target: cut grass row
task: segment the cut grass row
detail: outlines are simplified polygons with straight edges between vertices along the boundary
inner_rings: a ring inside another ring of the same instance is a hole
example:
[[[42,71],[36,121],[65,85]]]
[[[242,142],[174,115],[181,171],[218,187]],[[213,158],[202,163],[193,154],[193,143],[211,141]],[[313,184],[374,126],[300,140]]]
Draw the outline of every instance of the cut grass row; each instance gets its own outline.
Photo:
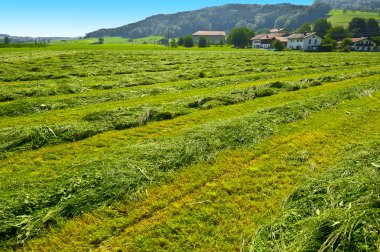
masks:
[[[132,195],[142,186],[158,179],[161,175],[191,164],[207,160],[212,161],[218,153],[223,150],[255,145],[261,139],[273,134],[280,125],[299,120],[321,110],[334,107],[346,100],[357,99],[361,97],[373,94],[379,86],[377,81],[362,83],[320,96],[307,99],[300,103],[294,102],[290,103],[286,106],[268,108],[249,115],[239,117],[223,122],[219,122],[196,128],[181,136],[160,140],[154,140],[134,145],[129,145],[118,151],[124,155],[118,155],[118,160],[103,157],[101,161],[93,161],[85,164],[79,169],[71,170],[69,174],[59,176],[56,181],[50,177],[47,181],[40,180],[36,181],[34,177],[25,178],[21,176],[16,176],[11,179],[3,177],[2,191],[6,193],[2,207],[5,216],[1,219],[1,241],[2,245],[11,244],[20,244],[26,239],[37,234],[60,218],[71,217],[92,209],[100,204],[108,204],[121,199],[128,195]],[[28,199],[26,202],[24,192],[16,191],[17,177],[23,181],[23,188],[28,191]]]
[[[273,221],[259,229],[251,246],[251,251],[374,251],[378,251],[380,247],[379,233],[380,229],[380,212],[379,208],[380,200],[380,140],[371,140],[366,148],[357,150],[351,157],[317,178],[310,179],[289,196],[283,207],[282,214]]]
[[[27,99],[18,101],[15,103],[2,103],[2,107],[6,112],[9,107],[8,113],[26,113],[29,109],[29,113],[33,110],[39,113],[28,116],[6,117],[0,117],[0,127],[4,129],[21,125],[37,127],[41,125],[48,125],[72,122],[77,120],[92,112],[98,111],[101,104],[102,110],[138,106],[142,104],[169,103],[179,99],[194,96],[203,96],[207,93],[222,92],[226,92],[234,87],[239,88],[245,88],[254,85],[261,85],[269,82],[260,80],[255,76],[248,75],[243,78],[239,77],[223,78],[200,80],[188,82],[157,84],[149,88],[140,88],[126,89],[115,94],[109,94],[109,91],[89,93],[87,95],[73,96],[69,96],[69,99],[65,99],[66,96],[53,99]],[[363,74],[366,75],[379,69],[375,67],[364,70],[358,72],[351,69],[334,72],[321,73],[320,69],[310,74],[296,74],[292,77],[287,77],[288,73],[275,74],[262,77],[263,80],[268,78],[277,81],[300,81],[301,79],[322,77],[331,78],[345,78],[350,75],[353,77],[358,77]],[[118,101],[110,101],[102,104],[97,103],[98,99],[103,100],[112,97],[119,97],[124,95],[126,100]],[[68,101],[72,100],[76,104],[75,97],[94,104],[84,104],[73,108]],[[56,110],[62,104],[71,107],[69,110]],[[14,109],[18,108],[17,104],[21,104],[20,112]],[[49,107],[55,109],[51,111],[45,111]],[[142,95],[133,99],[136,94]],[[25,106],[25,103],[30,106]]]
[[[82,251],[93,250],[122,251],[213,250],[234,251],[244,248],[249,248],[251,237],[255,230],[268,219],[279,213],[281,202],[303,178],[322,172],[340,160],[352,155],[352,149],[368,147],[367,141],[379,138],[379,92],[375,96],[346,102],[333,109],[328,109],[311,115],[305,120],[285,125],[272,137],[253,148],[225,151],[219,154],[215,162],[193,165],[174,174],[158,185],[141,189],[137,195],[140,200],[134,201],[128,198],[124,202],[101,208],[93,212],[67,222],[59,228],[54,229],[44,237],[32,241],[25,246],[25,251],[71,250],[73,249]]]
[[[133,77],[128,81],[120,79],[97,80],[96,78],[70,78],[63,80],[55,80],[51,82],[41,81],[15,84],[15,82],[0,85],[0,102],[20,100],[24,98],[37,97],[46,97],[51,96],[79,94],[82,96],[86,94],[92,95],[90,91],[96,91],[96,93],[107,92],[111,90],[124,91],[125,88],[137,86],[157,86],[159,80],[156,80],[157,73],[151,78],[144,76],[140,76],[135,78],[142,78],[143,82],[137,81]],[[216,77],[204,79],[194,79],[183,81],[165,79],[166,83],[160,83],[160,85],[167,86],[173,86],[177,89],[181,88],[184,89],[189,88],[219,86],[228,81],[231,84],[236,84],[252,80],[261,80],[284,77],[289,75],[289,70],[294,75],[318,73],[322,73],[327,72],[322,68],[310,69],[307,65],[307,69],[287,70],[287,69],[274,72],[251,73],[247,72],[239,75]],[[351,68],[357,70],[361,69],[365,70],[369,68],[375,68],[368,66],[334,66],[334,73],[339,70],[346,71]],[[194,77],[198,78],[199,73],[195,73]],[[141,89],[150,89],[149,88],[141,87]]]
[[[350,79],[354,77],[364,78],[377,73],[375,72],[360,72],[349,75],[342,75],[337,76],[329,75],[317,78],[304,78],[296,82],[284,82],[278,81],[258,86],[251,86],[241,89],[235,88],[231,91],[218,92],[216,88],[213,95],[190,97],[186,98],[183,96],[185,92],[181,92],[181,99],[173,102],[162,105],[162,100],[157,104],[152,104],[134,107],[132,106],[125,108],[119,107],[118,109],[97,111],[85,115],[77,122],[70,124],[66,124],[32,127],[25,127],[9,128],[0,132],[0,149],[3,153],[3,157],[7,156],[7,152],[12,152],[16,150],[21,150],[36,149],[46,145],[67,142],[78,141],[109,130],[119,130],[144,125],[149,122],[172,119],[176,117],[192,113],[200,109],[209,109],[221,106],[225,106],[244,102],[248,100],[274,95],[279,93],[299,90],[321,85],[327,83],[331,83],[338,80]],[[33,110],[33,106],[24,106],[27,107]],[[374,78],[378,78],[375,74]]]
[[[26,58],[24,53],[0,53],[0,61],[2,65],[0,72],[0,86],[14,85],[14,83],[32,83],[39,84],[69,81],[75,81],[75,79],[86,80],[83,85],[94,80],[94,88],[99,84],[113,84],[103,86],[108,88],[118,82],[120,86],[152,84],[160,82],[164,82],[195,79],[199,79],[199,74],[203,73],[206,77],[211,77],[246,74],[251,73],[276,72],[284,69],[295,70],[318,68],[334,68],[342,66],[365,66],[378,65],[380,59],[372,54],[322,55],[318,66],[314,65],[306,58],[301,58],[298,52],[290,52],[275,54],[269,54],[265,52],[238,51],[212,52],[208,51],[201,54],[195,51],[184,52],[170,51],[141,51],[135,52],[131,51],[121,52],[112,50],[86,51],[50,51],[32,52]],[[66,89],[58,89],[57,92],[66,92]],[[54,93],[54,90],[48,90],[47,93]],[[10,95],[7,99],[13,99]]]

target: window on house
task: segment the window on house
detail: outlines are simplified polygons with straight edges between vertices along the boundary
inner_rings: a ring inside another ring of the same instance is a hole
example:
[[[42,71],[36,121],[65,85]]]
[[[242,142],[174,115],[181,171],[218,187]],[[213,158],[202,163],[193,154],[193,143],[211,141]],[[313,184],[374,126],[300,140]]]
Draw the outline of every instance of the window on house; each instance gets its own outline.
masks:
[[[310,38],[309,40],[309,44],[311,44],[312,40]]]
[[[317,44],[317,39],[315,39],[315,44]]]

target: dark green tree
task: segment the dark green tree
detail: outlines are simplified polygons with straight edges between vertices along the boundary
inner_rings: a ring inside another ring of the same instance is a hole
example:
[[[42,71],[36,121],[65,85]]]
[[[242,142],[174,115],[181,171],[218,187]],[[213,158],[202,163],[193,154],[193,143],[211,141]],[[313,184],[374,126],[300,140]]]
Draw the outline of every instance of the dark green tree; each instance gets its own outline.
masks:
[[[104,44],[104,38],[103,37],[99,37],[98,42],[100,44]]]
[[[346,29],[342,26],[335,26],[337,27],[332,27],[328,30],[327,35],[329,35],[332,39],[337,40],[341,40],[346,37],[347,37],[347,33]]]
[[[11,39],[10,38],[6,36],[5,38],[4,36],[4,44],[10,44],[11,43]]]
[[[204,48],[207,47],[207,38],[203,36],[202,35],[199,39],[199,41],[198,45],[200,48]]]
[[[240,28],[234,28],[229,35],[228,40],[229,44],[231,44],[235,46],[233,47],[239,48],[243,48],[247,46],[250,46],[251,40],[250,40],[254,35],[254,31],[244,27]]]
[[[327,19],[323,18],[320,18],[315,21],[313,25],[313,31],[317,33],[320,36],[324,37],[327,33],[327,32],[331,27],[331,23],[328,22]]]
[[[348,26],[349,31],[354,35],[352,36],[360,36],[367,32],[367,24],[365,19],[360,17],[354,17],[349,24],[349,28]]]
[[[379,26],[379,22],[373,18],[371,18],[366,21],[366,28],[367,32],[372,33],[378,33],[380,31]]]
[[[183,37],[179,37],[178,40],[178,46],[183,46],[184,44],[184,38]]]
[[[298,28],[297,32],[302,33],[308,32],[307,33],[312,31],[312,24],[310,22],[306,22],[304,23],[303,23],[299,29]]]
[[[173,48],[177,48],[178,46],[176,39],[172,38],[170,41],[170,46]]]
[[[321,47],[322,51],[332,51],[336,48],[337,44],[337,41],[333,39],[332,39],[330,35],[326,35],[324,39],[323,38]]]
[[[380,36],[376,36],[371,38],[372,40],[376,45],[376,46],[380,46]]]
[[[351,46],[353,45],[352,39],[350,38],[347,38],[343,39],[340,45],[341,50],[347,52],[349,52],[351,50],[350,47]]]
[[[189,48],[194,46],[194,40],[192,36],[190,35],[186,36],[184,38],[184,45],[182,46],[187,47]]]
[[[280,51],[284,50],[284,46],[282,42],[276,39],[275,39],[272,43],[271,47],[275,49],[276,51]]]

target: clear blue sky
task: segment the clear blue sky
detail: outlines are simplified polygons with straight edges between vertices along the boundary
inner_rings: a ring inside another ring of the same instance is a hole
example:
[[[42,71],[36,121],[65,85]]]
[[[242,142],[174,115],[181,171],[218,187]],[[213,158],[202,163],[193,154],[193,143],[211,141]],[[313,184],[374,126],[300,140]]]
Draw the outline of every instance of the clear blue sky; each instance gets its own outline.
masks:
[[[301,5],[311,5],[314,0],[224,0],[130,0],[54,0],[1,0],[0,5],[0,33],[8,34],[16,36],[82,36],[86,33],[102,28],[112,28],[138,21],[155,14],[168,14],[182,11],[193,10],[205,7],[221,5],[231,3],[270,4],[288,2]]]

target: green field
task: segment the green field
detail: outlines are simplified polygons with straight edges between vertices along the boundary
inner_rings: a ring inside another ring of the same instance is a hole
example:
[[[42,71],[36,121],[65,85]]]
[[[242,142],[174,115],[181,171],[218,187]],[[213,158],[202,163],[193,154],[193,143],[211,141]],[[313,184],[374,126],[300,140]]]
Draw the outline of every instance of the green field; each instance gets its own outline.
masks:
[[[354,11],[348,10],[345,12],[342,10],[331,10],[329,14],[329,16],[328,21],[334,26],[339,26],[348,27],[348,25],[353,18],[358,17],[364,18],[366,19],[373,18],[379,21],[380,21],[380,17],[379,13],[375,12],[370,12]]]
[[[41,48],[5,48],[0,50],[0,208],[0,250],[45,251],[317,251],[375,251],[380,248],[379,174],[380,160],[380,53],[316,53],[237,50],[225,47],[202,49],[173,49],[156,45],[57,45]]]
[[[104,37],[104,44],[110,44],[114,45],[121,44],[131,44],[129,45],[136,44],[157,44],[157,41],[161,40],[164,37],[160,36],[151,36],[137,39],[133,39],[132,43],[128,38],[116,37]],[[86,45],[95,43],[99,41],[99,39],[97,38],[85,38],[81,39],[59,40],[55,40],[51,41],[52,46],[53,45]]]

